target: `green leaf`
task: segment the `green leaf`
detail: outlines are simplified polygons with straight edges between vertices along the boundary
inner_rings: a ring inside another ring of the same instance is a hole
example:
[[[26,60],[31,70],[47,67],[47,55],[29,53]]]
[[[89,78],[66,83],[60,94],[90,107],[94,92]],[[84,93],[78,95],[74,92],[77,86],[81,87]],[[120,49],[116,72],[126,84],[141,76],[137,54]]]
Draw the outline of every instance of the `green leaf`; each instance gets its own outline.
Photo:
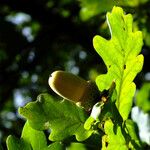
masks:
[[[88,131],[84,129],[84,123],[87,117],[87,116],[84,111],[84,109],[78,106],[74,103],[66,100],[60,101],[58,101],[51,97],[50,95],[46,94],[43,94],[39,95],[36,102],[32,102],[28,103],[25,107],[19,109],[19,113],[23,116],[28,119],[30,125],[35,129],[41,130],[46,129],[51,129],[51,133],[50,134],[49,139],[53,141],[60,141],[70,136],[75,135],[78,141],[82,141],[86,139],[91,135],[93,131]]]
[[[68,148],[67,146],[67,150],[87,150],[86,146],[84,144],[80,143],[71,143],[71,144]]]
[[[142,1],[136,0],[123,0],[119,1],[109,0],[79,0],[80,2],[81,8],[80,12],[80,16],[83,21],[85,21],[96,15],[104,13],[111,10],[114,5],[122,6],[135,7],[136,7],[142,3],[146,3],[147,0]]]
[[[103,136],[102,143],[102,150],[107,150],[105,149],[110,150],[128,150],[128,147],[127,147],[125,138],[123,134],[120,126],[118,125],[114,125],[112,121],[111,120],[107,120],[105,123],[104,127],[105,133],[106,135]]]
[[[100,119],[101,112],[103,108],[104,103],[102,102],[97,102],[93,107],[91,113],[89,117],[85,122],[84,124],[84,128],[87,130],[89,130],[93,128],[94,128],[95,125],[100,122],[99,117]]]
[[[60,142],[55,142],[51,144],[50,144],[47,149],[43,149],[46,150],[65,150],[65,149],[62,143]]]
[[[22,139],[23,138],[19,139],[11,135],[9,136],[8,136],[6,141],[7,147],[8,150],[32,150],[30,144],[29,144]]]
[[[16,150],[24,149],[25,150],[30,150],[32,146],[32,149],[35,150],[39,150],[43,149],[44,150],[44,148],[47,148],[47,143],[46,138],[43,131],[39,131],[31,128],[28,123],[29,122],[26,122],[23,129],[21,138],[19,139],[15,137],[11,136],[10,135],[7,139],[7,143],[8,149],[13,150],[13,149]]]
[[[93,124],[94,124],[95,120],[92,116],[89,116],[89,117],[86,121],[84,125],[84,127],[86,130],[90,130],[91,129]]]
[[[39,131],[32,128],[30,126],[28,122],[25,123],[27,124],[25,124],[22,132],[22,136],[21,136],[24,140],[25,141],[29,143],[30,143],[30,146],[31,144],[33,150],[39,150],[43,149],[47,147],[47,143],[45,135],[43,131]]]
[[[28,122],[26,122],[23,129],[21,138],[19,139],[15,137],[10,135],[9,137],[8,135],[7,142],[6,140],[8,150],[64,150],[64,147],[62,143],[58,142],[53,143],[48,146],[47,147],[47,142],[46,137],[43,131],[39,131],[34,129],[31,127],[30,126]]]
[[[150,112],[150,83],[145,83],[137,93],[136,98],[136,105],[142,109],[145,113],[148,112]]]
[[[129,120],[126,120],[125,124],[126,126],[127,132],[130,136],[129,147],[132,149],[136,148],[134,149],[140,149],[141,145],[139,138],[137,134],[138,134],[138,128],[136,124],[131,120],[127,119]]]
[[[125,150],[131,149],[134,150],[141,149],[141,144],[139,140],[139,138],[137,134],[138,133],[138,129],[136,125],[133,121],[128,119],[129,120],[126,120],[124,125],[123,128],[121,124],[116,124],[111,121],[112,120],[107,120],[104,125],[104,128],[105,134],[102,138],[102,149],[104,150],[108,149],[107,150]]]
[[[81,5],[80,16],[83,21],[85,21],[89,19],[94,16],[107,11],[110,10],[115,3],[115,1],[105,0],[80,0]]]
[[[94,47],[103,60],[106,65],[107,69],[107,74],[101,75],[97,77],[96,82],[100,91],[102,91],[109,88],[113,80],[114,81],[116,82],[116,88],[117,94],[116,105],[119,111],[119,112],[125,121],[127,119],[132,105],[132,101],[135,91],[136,87],[133,81],[136,75],[141,71],[143,64],[143,55],[137,55],[140,53],[143,42],[142,41],[142,33],[139,31],[133,33],[132,30],[132,14],[124,15],[122,8],[118,7],[114,7],[111,13],[107,13],[107,23],[108,23],[111,34],[111,39],[107,40],[100,36],[95,36],[93,40],[94,46]]]

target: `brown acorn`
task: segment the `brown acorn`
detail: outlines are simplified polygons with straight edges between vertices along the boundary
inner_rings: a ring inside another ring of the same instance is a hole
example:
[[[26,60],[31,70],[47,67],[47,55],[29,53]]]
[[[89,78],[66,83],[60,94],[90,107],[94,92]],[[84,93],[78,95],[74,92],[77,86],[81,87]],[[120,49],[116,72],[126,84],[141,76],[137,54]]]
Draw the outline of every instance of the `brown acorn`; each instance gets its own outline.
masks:
[[[83,79],[78,76],[74,75],[74,74],[63,71],[54,71],[49,78],[48,82],[52,90],[59,95],[65,99],[70,100],[76,103],[78,102],[82,104],[81,105],[87,109],[91,108],[99,99],[100,95],[100,92],[97,87],[95,83],[90,81],[87,81]]]

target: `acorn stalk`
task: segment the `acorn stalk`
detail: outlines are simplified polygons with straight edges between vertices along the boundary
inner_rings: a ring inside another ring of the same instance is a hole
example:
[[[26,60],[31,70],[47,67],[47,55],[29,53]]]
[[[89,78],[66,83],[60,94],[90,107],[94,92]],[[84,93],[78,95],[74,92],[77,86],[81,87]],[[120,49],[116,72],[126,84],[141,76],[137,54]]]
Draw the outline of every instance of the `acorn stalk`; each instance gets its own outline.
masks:
[[[95,83],[90,81],[87,81],[83,79],[78,76],[74,75],[74,74],[63,71],[54,71],[49,78],[48,82],[52,90],[60,96],[64,98],[65,99],[70,100],[76,103],[81,103],[81,105],[87,109],[92,108],[92,107],[96,102],[100,100],[99,98],[100,96],[100,92],[97,87]]]

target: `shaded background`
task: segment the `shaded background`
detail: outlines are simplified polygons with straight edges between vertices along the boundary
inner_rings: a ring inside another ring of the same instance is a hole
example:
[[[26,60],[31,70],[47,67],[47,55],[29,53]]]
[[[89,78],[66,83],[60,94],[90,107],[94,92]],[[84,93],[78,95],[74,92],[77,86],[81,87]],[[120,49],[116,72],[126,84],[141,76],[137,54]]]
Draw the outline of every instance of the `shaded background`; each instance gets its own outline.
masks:
[[[106,22],[106,12],[111,10],[114,5],[121,6],[125,12],[133,14],[134,21],[133,28],[134,31],[139,30],[143,31],[144,43],[142,53],[145,57],[144,66],[142,72],[136,77],[135,82],[137,84],[137,88],[140,89],[144,83],[150,81],[150,65],[149,67],[150,49],[150,4],[150,0],[132,0],[128,1],[124,0],[120,1],[102,0],[34,0],[0,0],[0,142],[4,148],[5,146],[5,141],[8,135],[12,134],[20,137],[21,132],[24,122],[23,118],[19,116],[17,111],[18,107],[25,105],[27,102],[36,100],[36,97],[41,93],[46,92],[56,96],[56,94],[48,87],[48,78],[51,73],[56,70],[65,70],[78,75],[88,80],[95,80],[97,74],[106,73],[106,69],[102,60],[95,51],[93,47],[92,40],[95,35],[98,34],[108,39],[111,37]],[[147,102],[150,98],[150,89],[147,88]],[[145,111],[148,115],[150,112],[150,107]]]

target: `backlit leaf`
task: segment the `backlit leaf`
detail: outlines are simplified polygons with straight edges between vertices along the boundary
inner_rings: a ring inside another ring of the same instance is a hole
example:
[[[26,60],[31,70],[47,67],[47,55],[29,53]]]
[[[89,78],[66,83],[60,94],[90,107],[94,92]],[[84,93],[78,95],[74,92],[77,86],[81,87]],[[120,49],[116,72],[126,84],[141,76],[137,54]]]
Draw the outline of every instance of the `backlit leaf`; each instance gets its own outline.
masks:
[[[85,111],[84,113],[84,109],[78,106],[74,103],[66,100],[60,101],[56,100],[49,95],[47,94],[41,94],[38,98],[36,102],[32,102],[28,103],[25,107],[19,109],[20,114],[24,116],[24,117],[28,119],[30,125],[34,128],[39,130],[50,129],[51,129],[51,133],[50,134],[49,139],[53,141],[60,141],[70,136],[75,135],[78,141],[82,141],[86,139],[91,135],[93,131],[88,131],[84,129],[84,123],[87,117]]]
[[[103,91],[104,89],[108,89],[113,81],[117,82],[116,83],[116,88],[117,94],[116,105],[120,113],[125,121],[128,117],[132,105],[132,101],[135,91],[136,87],[133,81],[136,75],[141,71],[143,64],[143,55],[137,55],[140,53],[143,42],[142,39],[142,34],[140,31],[132,32],[132,15],[130,14],[125,15],[121,7],[114,7],[111,13],[107,13],[107,23],[108,23],[111,34],[111,39],[107,40],[100,36],[95,36],[93,40],[94,46],[94,47],[103,60],[106,65],[107,69],[107,74],[101,75],[97,77],[96,82],[98,86],[100,91]]]

